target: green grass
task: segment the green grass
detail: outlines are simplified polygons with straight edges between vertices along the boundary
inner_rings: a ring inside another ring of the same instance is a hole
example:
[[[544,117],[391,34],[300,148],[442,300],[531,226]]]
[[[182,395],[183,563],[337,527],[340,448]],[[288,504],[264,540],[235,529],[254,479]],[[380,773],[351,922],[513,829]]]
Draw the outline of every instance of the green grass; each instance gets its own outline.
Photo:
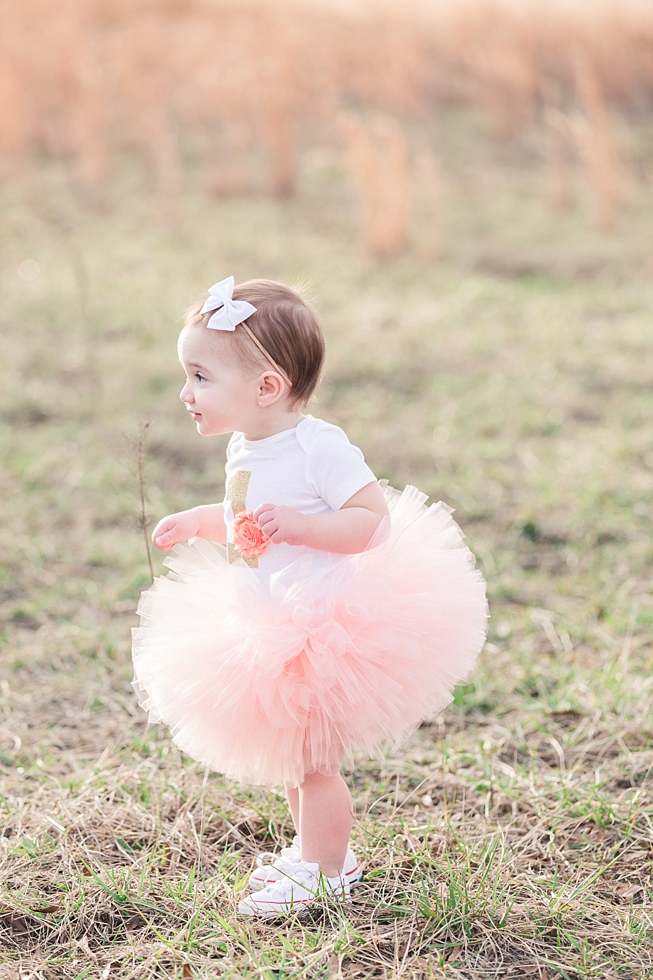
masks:
[[[160,202],[130,173],[95,195],[76,193],[55,166],[31,172],[1,194],[0,423],[3,520],[0,574],[0,978],[200,977],[255,978],[639,978],[653,976],[653,679],[650,518],[653,494],[652,254],[645,233],[653,212],[650,187],[634,183],[621,231],[611,239],[593,233],[587,201],[560,216],[547,210],[544,174],[530,144],[492,149],[461,119],[445,121],[444,194],[438,228],[418,223],[412,248],[392,262],[375,266],[359,254],[349,189],[330,154],[307,154],[300,193],[293,201],[206,198],[190,179],[179,201]],[[452,505],[488,580],[492,615],[489,639],[478,668],[443,716],[424,725],[403,749],[374,760],[361,758],[349,776],[356,804],[355,842],[366,874],[346,909],[326,904],[307,917],[276,924],[243,922],[233,911],[257,852],[280,845],[292,833],[283,798],[275,792],[235,788],[178,753],[164,729],[149,728],[130,688],[129,629],[149,571],[139,522],[135,448],[140,421],[149,420],[146,471],[149,516],[222,497],[224,440],[200,440],[177,401],[182,376],[174,354],[180,314],[209,284],[229,274],[307,280],[323,320],[329,349],[327,376],[311,411],[344,426],[378,474],[400,487],[408,481]],[[40,276],[26,283],[16,270],[27,257],[40,263]]]

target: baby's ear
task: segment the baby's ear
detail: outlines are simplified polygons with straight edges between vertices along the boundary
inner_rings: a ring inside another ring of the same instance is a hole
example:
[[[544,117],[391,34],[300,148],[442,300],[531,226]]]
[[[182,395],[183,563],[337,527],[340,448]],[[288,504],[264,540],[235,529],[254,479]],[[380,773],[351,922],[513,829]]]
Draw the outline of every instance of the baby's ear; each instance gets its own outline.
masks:
[[[257,392],[257,399],[262,408],[274,403],[282,397],[284,393],[288,391],[288,387],[279,374],[274,371],[267,371],[260,376]]]

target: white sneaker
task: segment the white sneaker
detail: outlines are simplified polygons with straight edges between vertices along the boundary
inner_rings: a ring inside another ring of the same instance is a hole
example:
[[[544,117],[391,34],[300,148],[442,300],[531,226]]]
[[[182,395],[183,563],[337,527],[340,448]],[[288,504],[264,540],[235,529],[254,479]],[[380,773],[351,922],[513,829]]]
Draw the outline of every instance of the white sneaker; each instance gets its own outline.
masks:
[[[289,847],[283,848],[278,856],[269,852],[264,852],[256,858],[257,867],[249,879],[249,886],[253,891],[257,891],[290,874],[292,867],[300,861],[300,847],[299,838],[297,834]],[[358,860],[349,846],[346,853],[342,875],[345,881],[351,885],[361,880],[362,874]],[[272,859],[268,864],[267,859]]]
[[[268,918],[299,911],[321,897],[334,897],[342,901],[348,900],[350,892],[349,885],[342,875],[330,878],[321,874],[318,863],[299,862],[293,865],[289,874],[283,876],[266,887],[255,892],[239,903],[238,910],[239,914],[251,916],[256,915]]]
[[[259,890],[287,875],[300,860],[300,850],[299,837],[295,835],[290,846],[282,848],[279,855],[269,852],[264,852],[256,857],[256,870],[250,875],[249,882],[250,888],[255,891]]]

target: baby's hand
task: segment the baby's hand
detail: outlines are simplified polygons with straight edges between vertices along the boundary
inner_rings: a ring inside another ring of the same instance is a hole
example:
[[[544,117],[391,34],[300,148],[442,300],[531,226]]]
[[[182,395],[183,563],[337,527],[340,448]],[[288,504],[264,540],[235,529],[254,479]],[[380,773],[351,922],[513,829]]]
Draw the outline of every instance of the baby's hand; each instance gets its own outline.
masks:
[[[158,523],[152,534],[152,540],[155,546],[162,550],[170,550],[178,541],[185,541],[198,535],[200,528],[200,519],[198,514],[190,510],[167,516]]]
[[[270,504],[266,503],[257,508],[254,514],[254,518],[265,533],[275,544],[286,543],[295,546],[300,546],[304,544],[306,529],[307,517],[287,506]]]

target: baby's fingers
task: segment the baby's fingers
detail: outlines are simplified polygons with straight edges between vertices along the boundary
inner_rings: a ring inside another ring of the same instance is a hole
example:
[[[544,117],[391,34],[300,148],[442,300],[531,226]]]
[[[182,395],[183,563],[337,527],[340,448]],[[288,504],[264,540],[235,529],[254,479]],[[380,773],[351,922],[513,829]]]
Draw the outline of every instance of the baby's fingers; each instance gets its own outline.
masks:
[[[260,515],[257,521],[258,525],[269,534],[268,528],[270,524],[278,523],[278,518],[275,510],[271,509],[271,510],[266,511]]]
[[[256,521],[262,526],[263,521],[259,519],[261,516],[274,510],[275,505],[268,503],[264,503],[257,508],[254,512],[253,516]],[[271,513],[267,518],[267,520],[271,519]]]
[[[170,533],[160,536],[152,541],[159,550],[169,550],[177,543],[177,539],[174,534]]]
[[[165,534],[167,535],[162,535],[157,538],[153,540],[154,545],[161,550],[169,550],[173,547],[176,542],[174,535],[170,534]]]
[[[163,550],[167,550],[173,546],[177,541],[177,537],[174,532],[176,522],[169,519],[163,519],[155,528],[152,534],[152,540],[155,546]]]
[[[158,539],[166,534],[174,525],[174,521],[169,518],[165,518],[158,522],[151,535],[152,542],[156,544]]]
[[[264,531],[267,536],[274,540],[276,535],[278,537],[279,528],[279,524],[277,520],[272,520],[265,524]]]

